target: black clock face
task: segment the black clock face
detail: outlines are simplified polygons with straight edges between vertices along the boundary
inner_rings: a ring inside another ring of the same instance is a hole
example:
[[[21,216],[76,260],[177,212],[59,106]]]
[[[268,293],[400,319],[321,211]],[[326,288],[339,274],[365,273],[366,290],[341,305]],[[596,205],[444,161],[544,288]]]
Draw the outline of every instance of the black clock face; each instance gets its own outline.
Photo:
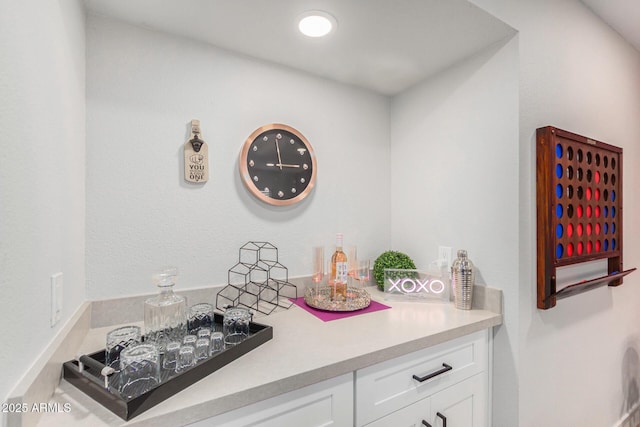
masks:
[[[240,170],[244,183],[254,195],[267,203],[274,205],[287,205],[295,203],[303,199],[311,190],[315,182],[316,170],[316,164],[315,155],[311,146],[304,136],[296,130],[288,126],[279,124],[272,124],[257,129],[246,141],[241,154],[240,163]]]

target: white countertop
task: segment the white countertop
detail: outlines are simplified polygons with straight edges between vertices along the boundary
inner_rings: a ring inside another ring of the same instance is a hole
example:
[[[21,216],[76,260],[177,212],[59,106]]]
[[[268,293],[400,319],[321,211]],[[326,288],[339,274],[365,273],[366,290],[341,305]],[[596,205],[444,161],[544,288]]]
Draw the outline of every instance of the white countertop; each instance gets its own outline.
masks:
[[[273,338],[255,349],[131,420],[127,423],[62,379],[51,401],[67,406],[71,410],[43,414],[37,424],[43,426],[109,426],[130,425],[169,426],[184,425],[327,379],[474,332],[502,324],[502,314],[486,310],[457,310],[452,303],[417,303],[384,301],[376,290],[372,290],[373,298],[393,308],[327,322],[321,320],[297,306],[265,316],[254,318],[256,322],[273,327]],[[90,329],[80,347],[79,352],[90,353],[103,349],[105,333],[113,326]]]

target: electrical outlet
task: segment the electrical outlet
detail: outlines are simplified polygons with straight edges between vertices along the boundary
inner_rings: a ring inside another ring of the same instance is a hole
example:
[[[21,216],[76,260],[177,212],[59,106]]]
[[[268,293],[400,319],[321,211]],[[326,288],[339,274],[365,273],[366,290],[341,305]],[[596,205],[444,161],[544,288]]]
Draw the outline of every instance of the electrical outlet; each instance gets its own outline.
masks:
[[[452,264],[452,258],[453,256],[452,247],[440,246],[438,248],[438,260],[442,268],[449,270]]]
[[[63,273],[59,272],[51,275],[51,327],[55,326],[59,322],[61,318],[61,314],[63,305]]]

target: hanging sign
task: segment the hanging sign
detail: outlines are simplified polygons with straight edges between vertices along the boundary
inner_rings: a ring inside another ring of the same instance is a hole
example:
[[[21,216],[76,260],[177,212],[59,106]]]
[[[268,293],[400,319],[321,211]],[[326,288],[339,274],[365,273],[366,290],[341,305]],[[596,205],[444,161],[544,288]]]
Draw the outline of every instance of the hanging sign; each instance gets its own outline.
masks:
[[[208,169],[208,147],[205,141],[202,139],[199,120],[191,120],[191,135],[184,145],[184,175],[186,181],[194,183],[203,183],[207,181],[209,176]]]
[[[434,270],[424,271],[409,269],[384,269],[384,294],[385,300],[450,302],[450,283],[448,275],[445,271]]]

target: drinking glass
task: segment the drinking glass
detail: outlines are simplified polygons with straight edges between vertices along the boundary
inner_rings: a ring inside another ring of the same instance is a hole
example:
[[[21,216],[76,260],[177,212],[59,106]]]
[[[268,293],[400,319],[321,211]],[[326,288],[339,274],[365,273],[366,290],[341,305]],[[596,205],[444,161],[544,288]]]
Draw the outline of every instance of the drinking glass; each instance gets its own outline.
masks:
[[[195,343],[197,340],[197,336],[195,335],[186,335],[183,339],[183,340],[182,344],[185,346],[190,346],[195,347]]]
[[[196,331],[201,328],[212,328],[213,326],[214,318],[213,305],[208,303],[200,303],[194,305],[190,307],[188,318],[188,325],[189,333],[193,334]]]
[[[129,346],[141,343],[141,328],[137,326],[125,326],[113,330],[107,333],[106,338],[106,342],[105,355],[106,365],[111,367],[118,371],[120,366],[119,364],[121,352]]]
[[[322,284],[324,277],[324,247],[312,247],[312,283],[316,290]]]
[[[199,330],[198,329],[197,336],[198,339],[203,338],[210,340],[212,331],[208,328],[203,328]]]
[[[362,288],[370,279],[370,260],[359,260],[357,264],[356,279],[359,283]]]
[[[207,359],[210,355],[210,338],[199,338],[195,344],[195,349],[194,356],[197,362]]]
[[[251,315],[248,309],[233,307],[225,311],[223,319],[223,330],[225,346],[230,346],[237,345],[249,336],[249,324],[251,320]]]
[[[120,359],[121,394],[127,398],[134,398],[148,391],[160,383],[160,358],[158,348],[155,344],[150,343],[148,344],[138,344],[128,347],[121,352]]]
[[[213,332],[211,335],[211,344],[210,349],[211,355],[212,355],[223,350],[224,350],[224,334],[221,332]]]
[[[312,265],[311,284],[307,287],[306,294],[311,294],[311,299],[315,299],[319,292],[324,280],[325,265],[324,264],[324,247],[320,246],[312,247]]]
[[[162,366],[164,369],[175,370],[179,352],[181,345],[181,343],[177,341],[172,341],[167,343]]]
[[[347,276],[354,278],[356,275],[356,271],[358,267],[357,254],[357,246],[349,246],[347,249]]]
[[[176,372],[178,373],[182,372],[195,365],[195,351],[193,346],[189,345],[184,345],[180,347],[180,348],[176,365]]]

